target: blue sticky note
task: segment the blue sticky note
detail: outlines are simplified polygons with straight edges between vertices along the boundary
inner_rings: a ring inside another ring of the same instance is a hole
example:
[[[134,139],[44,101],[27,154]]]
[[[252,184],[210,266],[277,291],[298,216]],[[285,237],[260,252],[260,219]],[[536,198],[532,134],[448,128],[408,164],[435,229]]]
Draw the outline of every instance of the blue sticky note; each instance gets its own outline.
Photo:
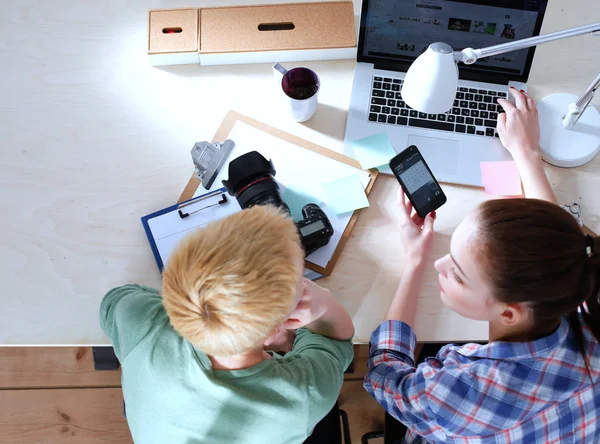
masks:
[[[367,169],[389,164],[390,161],[396,154],[386,134],[387,133],[380,133],[353,141],[352,145],[356,159],[359,161],[363,169]]]
[[[288,206],[290,208],[293,220],[296,221],[303,219],[302,213],[302,209],[306,204],[313,203],[318,204],[320,203],[315,201],[318,200],[304,192],[292,187],[288,185],[282,194],[282,197],[284,201]]]
[[[332,208],[337,214],[341,214],[353,211],[361,208],[368,207],[369,203],[359,176],[357,175],[350,176],[323,184],[323,187],[327,196],[327,205]]]

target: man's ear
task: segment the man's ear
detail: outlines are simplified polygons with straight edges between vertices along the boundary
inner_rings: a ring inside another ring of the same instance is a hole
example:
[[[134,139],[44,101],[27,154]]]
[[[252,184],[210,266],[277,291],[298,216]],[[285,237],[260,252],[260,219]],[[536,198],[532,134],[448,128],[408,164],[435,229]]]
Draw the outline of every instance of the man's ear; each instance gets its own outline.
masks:
[[[527,322],[531,321],[531,311],[529,307],[524,303],[512,303],[504,306],[500,315],[500,320],[502,324],[509,327],[513,327],[518,325],[522,325]]]

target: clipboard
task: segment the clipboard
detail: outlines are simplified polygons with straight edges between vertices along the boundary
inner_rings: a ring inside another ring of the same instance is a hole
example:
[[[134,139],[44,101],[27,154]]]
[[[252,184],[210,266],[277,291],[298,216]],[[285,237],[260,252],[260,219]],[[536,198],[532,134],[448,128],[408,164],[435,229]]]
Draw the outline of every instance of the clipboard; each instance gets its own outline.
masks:
[[[235,199],[229,199],[225,187],[215,190],[157,211],[141,218],[142,224],[160,272],[162,273],[166,260],[179,241],[189,233],[202,226],[213,221],[218,220],[241,210]],[[205,212],[206,218],[191,217],[201,212]],[[172,230],[173,223],[179,224],[176,231]],[[162,228],[168,226],[168,231]]]
[[[223,141],[230,138],[230,134],[237,123],[241,122],[254,128],[298,147],[329,158],[342,164],[361,170],[360,163],[356,160],[307,141],[241,114],[234,111],[229,111],[212,139],[212,143]],[[320,266],[305,260],[305,267],[325,276],[329,276],[332,272],[362,210],[355,210],[344,230],[333,254],[325,267]],[[178,200],[179,204],[186,202],[193,198],[201,183],[193,173]],[[366,170],[368,174],[368,183],[365,188],[365,194],[369,195],[378,176],[379,172],[375,169]]]
[[[237,212],[242,211],[235,199],[229,197],[224,187],[220,188],[185,201],[168,207],[140,218],[160,273],[164,270],[165,265],[172,252],[183,238],[203,225],[221,219]],[[323,275],[311,269],[304,269],[304,276],[312,281],[323,277]],[[178,228],[173,230],[174,225]]]

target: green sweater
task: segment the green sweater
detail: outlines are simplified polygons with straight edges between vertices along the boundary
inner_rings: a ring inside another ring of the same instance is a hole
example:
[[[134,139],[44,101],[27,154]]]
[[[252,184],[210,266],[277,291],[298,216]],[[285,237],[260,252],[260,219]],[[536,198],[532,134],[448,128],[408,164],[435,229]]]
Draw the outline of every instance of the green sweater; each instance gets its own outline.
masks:
[[[183,444],[202,443],[218,444],[257,443],[264,444],[301,443],[310,435],[315,425],[325,416],[335,403],[343,382],[343,373],[353,358],[352,341],[337,341],[312,333],[305,329],[298,330],[292,351],[284,356],[272,353],[273,358],[243,370],[213,370],[209,358],[180,336],[172,327],[157,290],[136,285],[127,285],[112,290],[104,297],[100,310],[101,326],[113,345],[122,366],[122,384],[129,426],[135,443]]]

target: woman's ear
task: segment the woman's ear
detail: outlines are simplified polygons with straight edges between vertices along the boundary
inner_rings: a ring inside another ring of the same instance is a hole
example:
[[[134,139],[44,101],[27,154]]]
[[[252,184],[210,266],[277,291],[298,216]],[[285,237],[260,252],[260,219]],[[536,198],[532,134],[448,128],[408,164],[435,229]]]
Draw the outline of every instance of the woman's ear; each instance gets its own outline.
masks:
[[[531,311],[529,307],[524,303],[513,303],[504,305],[500,314],[500,320],[502,324],[508,327],[513,327],[520,326],[531,323]]]

